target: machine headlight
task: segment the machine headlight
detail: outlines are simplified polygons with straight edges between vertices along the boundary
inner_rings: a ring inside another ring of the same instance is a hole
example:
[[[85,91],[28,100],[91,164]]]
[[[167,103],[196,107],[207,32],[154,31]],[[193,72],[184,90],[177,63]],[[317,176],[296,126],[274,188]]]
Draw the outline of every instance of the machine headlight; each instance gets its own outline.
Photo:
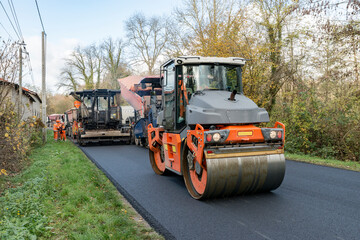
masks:
[[[275,135],[277,135],[275,131],[271,131],[270,134],[270,138],[273,139],[277,136]]]
[[[216,143],[217,142],[221,139],[221,135],[218,133],[214,133],[213,135],[213,139]]]

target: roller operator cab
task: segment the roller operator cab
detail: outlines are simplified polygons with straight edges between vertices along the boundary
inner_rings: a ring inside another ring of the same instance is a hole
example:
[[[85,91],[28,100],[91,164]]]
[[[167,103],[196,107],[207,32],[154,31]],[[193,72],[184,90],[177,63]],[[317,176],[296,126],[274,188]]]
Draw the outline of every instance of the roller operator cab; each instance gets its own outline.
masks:
[[[279,187],[283,180],[285,172],[284,145],[285,137],[285,126],[277,121],[273,128],[258,128],[259,123],[269,122],[269,116],[265,109],[259,107],[251,100],[242,94],[242,68],[245,63],[245,59],[232,57],[224,58],[189,56],[172,59],[161,66],[162,86],[162,110],[158,113],[157,128],[150,123],[148,127],[149,151],[150,162],[156,174],[162,175],[167,171],[171,171],[183,176],[188,191],[193,198],[198,199],[223,196],[227,196],[273,190]]]

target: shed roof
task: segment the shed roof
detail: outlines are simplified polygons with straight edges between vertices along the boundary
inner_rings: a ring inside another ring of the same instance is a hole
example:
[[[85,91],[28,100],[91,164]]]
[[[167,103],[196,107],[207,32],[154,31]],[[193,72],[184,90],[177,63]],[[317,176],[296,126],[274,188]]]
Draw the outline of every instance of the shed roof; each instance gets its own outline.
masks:
[[[34,102],[36,101],[35,98],[37,98],[41,104],[43,102],[36,92],[30,90],[22,86],[23,94],[28,97],[30,101]],[[19,89],[19,84],[10,82],[1,78],[0,79],[0,85],[4,85],[13,86],[16,90]]]

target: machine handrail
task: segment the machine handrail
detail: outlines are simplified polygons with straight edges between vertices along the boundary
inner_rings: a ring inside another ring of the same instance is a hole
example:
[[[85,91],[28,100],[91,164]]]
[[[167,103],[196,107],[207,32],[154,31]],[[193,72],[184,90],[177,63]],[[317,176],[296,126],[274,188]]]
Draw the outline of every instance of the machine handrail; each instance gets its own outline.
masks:
[[[285,125],[282,123],[277,121],[274,126],[274,128],[278,128],[279,124],[283,130],[283,141],[285,145]]]

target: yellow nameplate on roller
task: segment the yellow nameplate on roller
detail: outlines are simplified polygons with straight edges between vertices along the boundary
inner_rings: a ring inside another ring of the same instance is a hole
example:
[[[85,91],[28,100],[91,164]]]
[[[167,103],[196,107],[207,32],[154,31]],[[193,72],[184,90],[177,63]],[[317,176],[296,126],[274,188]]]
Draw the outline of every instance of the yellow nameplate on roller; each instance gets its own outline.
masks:
[[[237,134],[239,136],[252,136],[253,134],[253,132],[251,131],[238,131]]]
[[[262,151],[246,152],[222,153],[209,153],[211,154],[205,152],[205,156],[207,159],[216,158],[223,158],[236,157],[255,156],[265,155],[278,154],[282,154],[284,153],[284,149],[278,149],[274,150]]]
[[[174,146],[172,146],[172,152],[176,153],[176,147]]]

